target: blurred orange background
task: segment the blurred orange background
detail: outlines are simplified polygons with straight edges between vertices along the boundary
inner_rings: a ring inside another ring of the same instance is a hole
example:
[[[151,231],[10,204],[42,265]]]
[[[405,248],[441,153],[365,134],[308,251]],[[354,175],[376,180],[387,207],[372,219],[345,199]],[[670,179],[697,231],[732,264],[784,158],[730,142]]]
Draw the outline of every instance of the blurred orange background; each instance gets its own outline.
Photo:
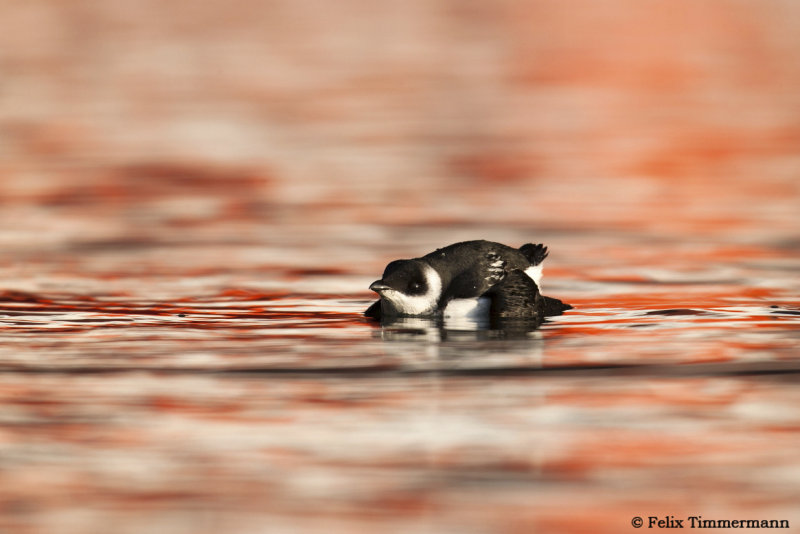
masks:
[[[654,231],[707,232],[742,229],[752,223],[784,230],[796,225],[800,158],[800,4],[791,0],[699,2],[685,0],[642,2],[451,1],[233,2],[78,1],[68,2],[5,2],[0,8],[0,144],[2,197],[31,199],[39,190],[70,196],[128,194],[151,176],[154,166],[186,177],[180,185],[201,190],[224,178],[246,174],[259,183],[247,196],[303,211],[304,221],[339,217],[376,224],[413,222],[560,223],[618,226],[642,225]]]
[[[169,532],[474,532],[625,532],[636,513],[732,519],[744,509],[755,518],[799,521],[797,348],[800,248],[800,2],[793,0],[370,1],[6,0],[0,6],[0,532],[58,534]],[[576,307],[522,341],[441,339],[394,342],[359,315],[373,297],[366,288],[390,259],[421,255],[458,240],[480,237],[515,245],[542,241],[550,247],[544,289]]]

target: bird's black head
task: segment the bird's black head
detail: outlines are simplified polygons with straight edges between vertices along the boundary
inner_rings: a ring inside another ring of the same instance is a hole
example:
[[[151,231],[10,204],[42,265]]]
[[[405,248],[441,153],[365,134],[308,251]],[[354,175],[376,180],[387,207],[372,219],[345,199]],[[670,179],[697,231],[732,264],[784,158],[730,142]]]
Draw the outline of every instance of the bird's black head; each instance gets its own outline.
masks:
[[[370,285],[370,289],[378,293],[381,297],[384,313],[390,314],[412,316],[423,316],[435,313],[442,288],[441,279],[438,274],[431,266],[420,260],[397,260],[388,264],[381,279]]]
[[[383,273],[382,279],[372,284],[371,288],[381,294],[380,289],[391,289],[409,296],[416,296],[423,295],[428,292],[429,288],[425,273],[425,266],[419,262],[414,260],[395,260],[388,264]]]

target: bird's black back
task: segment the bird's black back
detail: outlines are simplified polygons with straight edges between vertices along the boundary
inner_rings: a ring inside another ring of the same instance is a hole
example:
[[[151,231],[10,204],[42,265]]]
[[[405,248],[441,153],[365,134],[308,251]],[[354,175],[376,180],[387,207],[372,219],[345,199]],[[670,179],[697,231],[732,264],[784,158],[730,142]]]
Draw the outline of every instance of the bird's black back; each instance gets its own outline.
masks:
[[[443,293],[440,302],[440,306],[453,299],[478,297],[483,294],[504,277],[506,273],[516,269],[525,270],[533,264],[520,250],[502,244],[483,240],[477,240],[458,243],[439,249],[421,258],[434,268],[442,278]]]

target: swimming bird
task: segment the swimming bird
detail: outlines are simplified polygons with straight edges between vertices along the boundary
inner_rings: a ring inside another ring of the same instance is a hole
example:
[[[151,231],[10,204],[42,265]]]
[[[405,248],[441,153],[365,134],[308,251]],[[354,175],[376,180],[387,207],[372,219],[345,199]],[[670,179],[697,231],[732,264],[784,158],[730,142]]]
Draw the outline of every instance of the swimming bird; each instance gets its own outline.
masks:
[[[394,317],[432,317],[482,319],[542,319],[546,316],[559,315],[572,306],[555,299],[541,295],[539,289],[542,276],[542,263],[548,255],[547,247],[542,244],[525,244],[518,249],[498,243],[482,240],[456,243],[437,250],[419,258],[395,260],[386,265],[382,278],[372,283],[369,288],[381,297],[364,312],[366,316],[378,319]]]

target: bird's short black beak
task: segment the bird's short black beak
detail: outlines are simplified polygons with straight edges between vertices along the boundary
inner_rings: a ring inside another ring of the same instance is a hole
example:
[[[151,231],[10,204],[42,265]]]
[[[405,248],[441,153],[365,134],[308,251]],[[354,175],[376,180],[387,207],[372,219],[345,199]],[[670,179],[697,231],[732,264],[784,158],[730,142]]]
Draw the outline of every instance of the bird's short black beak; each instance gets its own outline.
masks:
[[[391,289],[388,285],[386,285],[382,280],[378,280],[374,282],[369,286],[370,290],[374,291],[379,294],[383,291]]]

